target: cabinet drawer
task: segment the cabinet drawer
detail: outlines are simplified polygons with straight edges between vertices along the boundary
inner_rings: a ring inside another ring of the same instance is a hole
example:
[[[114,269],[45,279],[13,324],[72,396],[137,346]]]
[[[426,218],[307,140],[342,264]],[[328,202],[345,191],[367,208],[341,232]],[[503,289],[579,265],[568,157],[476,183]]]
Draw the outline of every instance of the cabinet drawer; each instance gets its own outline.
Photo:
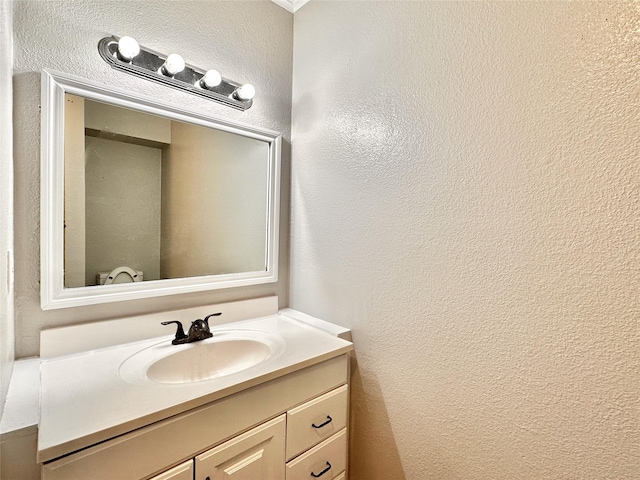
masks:
[[[287,439],[286,456],[288,460],[331,436],[346,427],[348,396],[348,388],[344,385],[289,411],[287,415]]]
[[[291,461],[287,463],[286,470],[286,480],[309,480],[313,478],[322,478],[322,480],[329,480],[334,479],[346,470],[347,456],[347,440],[346,429],[344,429],[332,437]]]

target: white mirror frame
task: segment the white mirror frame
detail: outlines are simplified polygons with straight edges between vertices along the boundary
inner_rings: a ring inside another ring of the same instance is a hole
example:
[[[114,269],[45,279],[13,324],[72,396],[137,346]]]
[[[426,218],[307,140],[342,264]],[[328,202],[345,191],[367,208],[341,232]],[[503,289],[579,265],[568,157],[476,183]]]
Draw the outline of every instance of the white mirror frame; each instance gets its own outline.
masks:
[[[146,298],[276,282],[278,277],[279,203],[280,193],[281,135],[277,132],[183,109],[151,99],[51,70],[42,70],[41,158],[41,309],[47,310]],[[64,122],[66,93],[148,113],[241,135],[269,143],[269,172],[266,270],[262,271],[180,278],[98,286],[64,288]]]

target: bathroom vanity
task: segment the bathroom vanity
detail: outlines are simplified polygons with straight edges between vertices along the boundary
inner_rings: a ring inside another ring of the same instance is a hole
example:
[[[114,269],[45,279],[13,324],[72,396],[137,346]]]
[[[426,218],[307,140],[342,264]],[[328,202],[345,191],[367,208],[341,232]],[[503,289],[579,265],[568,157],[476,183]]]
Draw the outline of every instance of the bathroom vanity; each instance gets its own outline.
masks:
[[[172,334],[65,354],[62,328],[43,335],[44,357],[41,368],[41,415],[39,428],[38,461],[42,463],[42,480],[105,479],[134,480],[188,480],[243,479],[296,480],[305,478],[345,479],[347,470],[349,370],[350,342],[338,337],[336,327],[290,309],[254,318],[245,318],[251,309],[239,308],[237,303],[200,308],[202,316],[214,308],[224,313],[212,328],[213,338],[192,344],[171,346]],[[167,314],[145,316],[139,324],[155,325]],[[92,339],[89,324],[81,327],[84,331],[74,337]],[[107,331],[109,322],[94,323],[94,332]],[[218,350],[215,342],[231,345],[232,349]],[[184,376],[179,372],[190,368],[198,370]],[[215,357],[218,351],[224,351],[227,358]],[[224,324],[225,311],[230,322]],[[259,301],[274,303],[272,298]],[[209,365],[221,364],[217,370]]]

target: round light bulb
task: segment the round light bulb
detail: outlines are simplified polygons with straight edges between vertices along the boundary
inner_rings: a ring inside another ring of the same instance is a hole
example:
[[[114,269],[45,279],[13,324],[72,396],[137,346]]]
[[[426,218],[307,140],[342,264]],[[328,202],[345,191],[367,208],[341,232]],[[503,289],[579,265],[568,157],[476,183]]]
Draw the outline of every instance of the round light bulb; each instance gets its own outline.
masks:
[[[118,43],[118,47],[117,54],[121,60],[129,62],[140,53],[140,47],[137,41],[133,38],[129,36],[124,36],[119,39]]]
[[[165,62],[161,68],[162,72],[166,75],[172,76],[172,77],[184,70],[185,66],[185,62],[183,58],[178,54],[172,53],[166,58]]]
[[[248,101],[254,98],[256,91],[254,87],[250,84],[245,84],[238,88],[234,92],[234,97],[242,101]]]
[[[217,70],[208,70],[205,74],[200,81],[200,85],[204,88],[212,88],[221,84],[222,78],[220,74]]]

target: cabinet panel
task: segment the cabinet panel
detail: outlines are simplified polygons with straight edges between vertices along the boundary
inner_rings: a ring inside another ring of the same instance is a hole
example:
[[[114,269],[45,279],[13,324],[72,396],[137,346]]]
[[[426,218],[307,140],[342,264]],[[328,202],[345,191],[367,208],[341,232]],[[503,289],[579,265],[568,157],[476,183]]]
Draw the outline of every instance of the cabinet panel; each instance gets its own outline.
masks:
[[[286,480],[309,480],[313,478],[322,478],[322,480],[329,480],[334,478],[346,470],[347,462],[347,440],[346,429],[344,429],[327,440],[291,461],[287,463],[287,467]]]
[[[286,414],[255,428],[212,449],[199,455],[195,459],[196,480],[281,480],[285,474],[284,454],[285,450],[285,434]]]
[[[347,386],[345,385],[337,389],[319,397],[291,410],[287,414],[287,459],[290,459],[327,438],[346,427],[348,403],[348,393]]]
[[[192,459],[169,470],[151,478],[150,480],[193,480],[193,476],[194,472],[193,465],[194,463]]]

